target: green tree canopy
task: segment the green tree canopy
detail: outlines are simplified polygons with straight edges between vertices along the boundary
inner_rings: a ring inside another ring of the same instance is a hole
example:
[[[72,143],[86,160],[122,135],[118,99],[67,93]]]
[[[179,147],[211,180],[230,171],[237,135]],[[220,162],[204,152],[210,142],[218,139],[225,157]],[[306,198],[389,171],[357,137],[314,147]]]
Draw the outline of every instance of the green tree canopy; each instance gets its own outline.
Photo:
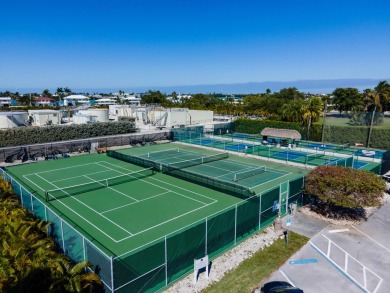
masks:
[[[360,110],[364,108],[364,106],[363,95],[359,93],[358,89],[354,88],[338,88],[333,91],[333,98],[332,102],[335,106],[335,109],[339,111],[340,113],[343,112],[348,112],[354,110]]]

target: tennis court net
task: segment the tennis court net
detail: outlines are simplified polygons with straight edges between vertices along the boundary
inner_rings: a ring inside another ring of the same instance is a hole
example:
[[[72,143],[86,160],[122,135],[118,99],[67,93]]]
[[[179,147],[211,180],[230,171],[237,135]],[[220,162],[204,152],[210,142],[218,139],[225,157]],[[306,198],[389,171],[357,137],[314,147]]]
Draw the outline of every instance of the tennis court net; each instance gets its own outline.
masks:
[[[167,164],[165,168],[169,170],[176,169],[181,169],[202,164],[220,160],[225,159],[229,157],[229,153],[222,153],[220,154],[212,155],[193,159],[185,160],[173,163],[171,163]]]
[[[266,172],[266,168],[265,166],[261,166],[261,167],[253,169],[240,172],[234,174],[234,181],[237,181],[250,177]]]
[[[129,182],[147,177],[152,175],[155,173],[153,169],[149,168],[150,169],[146,169],[125,174],[109,178],[72,186],[50,190],[45,191],[45,195],[46,201],[51,201],[68,197],[83,193],[92,191],[124,183]]]

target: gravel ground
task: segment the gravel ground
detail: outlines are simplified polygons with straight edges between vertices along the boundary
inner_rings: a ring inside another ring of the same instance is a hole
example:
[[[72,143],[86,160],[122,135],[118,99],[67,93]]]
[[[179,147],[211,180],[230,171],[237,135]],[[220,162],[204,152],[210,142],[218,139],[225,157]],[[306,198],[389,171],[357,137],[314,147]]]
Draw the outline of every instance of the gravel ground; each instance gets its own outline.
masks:
[[[192,273],[182,279],[163,292],[174,293],[174,292],[187,293],[198,292],[202,290],[212,283],[220,280],[224,275],[224,274],[238,266],[242,261],[251,257],[257,251],[273,244],[276,239],[283,236],[282,231],[275,232],[272,226],[254,235],[227,252],[213,260],[209,274],[209,278],[207,279],[206,271],[199,274],[198,280],[196,284],[193,283],[194,279],[194,274]]]

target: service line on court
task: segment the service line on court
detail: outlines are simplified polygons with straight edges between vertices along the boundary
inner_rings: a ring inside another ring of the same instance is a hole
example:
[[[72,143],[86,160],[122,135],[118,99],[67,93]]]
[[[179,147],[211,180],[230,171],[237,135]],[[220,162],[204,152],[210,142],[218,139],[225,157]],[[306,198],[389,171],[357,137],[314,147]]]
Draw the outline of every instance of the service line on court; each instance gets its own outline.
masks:
[[[74,196],[70,196],[72,199],[77,201],[86,207],[107,220],[107,221],[111,222],[111,223],[127,233],[131,235],[133,235],[133,234],[122,227],[118,224],[111,220],[94,209],[88,205],[81,201],[75,197]],[[44,178],[37,174],[37,176],[44,180],[55,187],[57,189],[62,189],[57,186]]]
[[[152,177],[149,178],[167,185],[174,186],[175,188],[184,190],[190,193],[192,193],[205,198],[212,200],[214,204],[214,202],[219,202],[216,200],[211,198],[184,188],[168,183]],[[143,179],[139,179],[139,180],[151,185],[156,186],[167,191],[169,191],[177,194],[181,196],[184,196],[184,195],[181,194],[172,190],[166,188],[155,184],[151,182],[147,181]],[[127,169],[113,164],[108,162],[103,162],[114,166],[117,168],[119,168],[128,171]],[[202,202],[192,198],[185,196],[188,198],[206,205],[207,203]],[[127,173],[123,173],[122,171],[122,174],[126,174]],[[118,172],[120,172],[120,171],[115,170]],[[108,167],[104,166],[107,168],[110,168]]]
[[[74,211],[68,206],[60,200],[57,201],[64,206],[72,212],[74,213],[89,224],[96,229],[109,238],[113,241],[117,243],[117,240],[113,238],[105,232],[96,226],[88,220],[79,214]],[[38,185],[37,184],[26,177],[25,179],[26,179],[31,182],[31,183],[39,188],[44,191],[46,191]]]
[[[133,234],[133,235],[123,238],[117,241],[119,242],[125,240],[129,238],[143,233],[147,231],[155,228],[162,225],[170,222],[177,219],[182,217],[188,214],[192,213],[196,211],[204,208],[214,203],[211,203],[206,205],[195,209],[180,215],[172,218],[166,221],[160,223],[154,226],[152,226],[148,228]]]
[[[68,177],[64,179],[56,180],[54,180],[50,181],[55,183],[58,182],[65,181],[81,177],[79,176],[75,176],[73,177]],[[98,174],[106,172],[110,172],[110,170],[103,170],[105,171],[101,171],[89,173],[87,174],[90,175]],[[39,173],[40,172],[36,173],[39,174]],[[85,176],[87,175],[82,175]]]
[[[98,183],[107,188],[113,190],[113,191],[125,196],[126,197],[135,201],[138,202],[138,200],[130,196],[111,187],[106,187],[105,185],[100,183],[100,182],[95,180],[91,178],[86,175],[83,175],[83,177],[85,177],[93,181]],[[89,173],[88,175],[90,175]]]
[[[132,205],[136,204],[143,201],[149,200],[156,197],[163,195],[170,192],[171,191],[167,191],[162,193],[143,199],[142,200],[138,200],[137,202],[134,202],[127,204],[114,208],[101,212],[102,214],[110,212],[116,210]]]
[[[275,178],[271,180],[267,180],[267,181],[260,184],[256,185],[250,188],[255,188],[262,185],[270,182],[276,180],[278,180],[283,177],[292,174],[290,173],[288,174],[286,174],[282,176]],[[266,172],[268,172],[267,170]]]
[[[100,162],[96,162],[92,163],[89,163],[78,165],[67,167],[60,168],[52,170],[44,171],[33,173],[27,174],[23,176],[26,176],[38,174],[54,172],[55,171],[68,169],[77,168],[82,166],[98,164]]]

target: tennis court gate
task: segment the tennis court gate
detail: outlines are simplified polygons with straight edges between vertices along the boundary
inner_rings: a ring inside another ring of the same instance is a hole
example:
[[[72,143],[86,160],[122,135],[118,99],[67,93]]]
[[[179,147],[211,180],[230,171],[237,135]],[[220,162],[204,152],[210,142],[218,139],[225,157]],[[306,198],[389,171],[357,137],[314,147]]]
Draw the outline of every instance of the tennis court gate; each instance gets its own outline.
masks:
[[[240,242],[257,231],[263,229],[272,224],[279,211],[284,215],[288,213],[289,204],[294,202],[301,206],[302,202],[302,189],[304,182],[304,176],[283,183],[271,189],[246,199],[232,206],[200,220],[122,255],[113,255],[110,250],[95,240],[85,231],[80,231],[80,227],[42,199],[33,195],[2,169],[0,167],[0,175],[11,183],[14,189],[14,193],[18,196],[22,205],[36,216],[52,223],[49,229],[49,233],[56,241],[61,249],[72,259],[77,262],[85,260],[89,260],[97,267],[106,292],[154,292],[162,289],[180,278],[193,269],[193,260],[208,254],[211,259]]]

